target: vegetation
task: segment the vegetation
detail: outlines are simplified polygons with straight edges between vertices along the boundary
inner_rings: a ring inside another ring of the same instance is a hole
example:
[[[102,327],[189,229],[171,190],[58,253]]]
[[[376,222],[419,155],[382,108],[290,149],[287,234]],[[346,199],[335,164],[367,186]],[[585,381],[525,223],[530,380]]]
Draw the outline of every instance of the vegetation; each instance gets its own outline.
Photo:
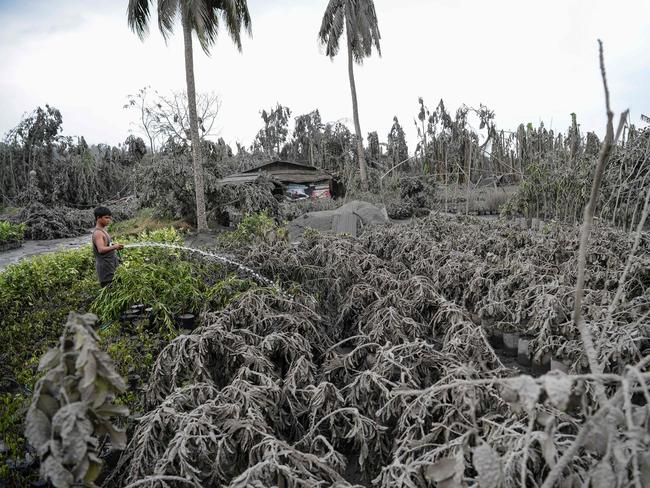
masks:
[[[549,153],[545,159],[538,163],[529,165],[525,170],[524,180],[506,208],[506,212],[547,219],[551,218],[572,222],[580,221],[589,196],[589,176],[593,171],[596,156],[602,145],[590,135],[587,139],[587,145],[576,144],[576,151],[571,159],[561,156],[562,148],[548,148]],[[603,175],[602,195],[595,213],[602,220],[627,229],[633,229],[640,220],[646,196],[645,187],[649,169],[648,163],[650,152],[650,130],[637,131],[632,128],[625,139],[613,148],[613,153]]]
[[[167,38],[172,32],[176,16],[180,14],[182,26],[185,51],[185,67],[187,86],[187,105],[193,156],[194,188],[195,192],[197,228],[201,230],[207,230],[206,206],[204,192],[203,158],[199,130],[193,60],[192,33],[196,33],[203,50],[207,53],[214,42],[222,19],[238,49],[241,50],[240,33],[242,26],[250,33],[251,23],[246,0],[237,0],[224,2],[213,0],[201,0],[197,1],[181,0],[170,2],[158,0],[158,25],[163,36]],[[128,8],[128,24],[142,39],[147,32],[150,4],[154,4],[154,0],[130,0]]]
[[[118,371],[130,381],[130,388],[118,397],[118,401],[136,412],[142,410],[143,400],[135,391],[146,379],[157,355],[169,339],[177,336],[176,315],[191,312],[197,315],[207,310],[219,310],[240,294],[253,286],[252,282],[232,275],[220,265],[198,261],[191,262],[179,252],[158,248],[129,249],[122,252],[122,263],[110,288],[100,289],[95,275],[94,260],[88,246],[81,249],[42,255],[10,266],[0,274],[0,341],[4,344],[0,359],[3,392],[0,397],[3,406],[0,418],[0,436],[9,450],[0,459],[3,465],[0,475],[16,484],[24,483],[33,473],[28,469],[24,472],[9,469],[4,464],[8,459],[15,463],[26,455],[23,422],[30,395],[40,374],[36,370],[38,358],[58,341],[69,310],[94,311],[99,317],[99,337],[102,350],[108,351],[115,360]],[[121,242],[146,241],[180,244],[181,236],[174,228],[145,232]],[[154,307],[150,317],[144,316],[132,324],[122,319],[122,314],[132,306],[141,303]]]
[[[25,225],[21,223],[22,224],[14,224],[10,222],[0,220],[0,250],[4,246],[16,244],[20,244],[23,240],[25,232]]]
[[[149,233],[173,227],[180,232],[189,230],[188,224],[183,221],[174,221],[158,216],[156,210],[151,208],[141,208],[132,219],[112,221],[108,228],[108,232],[114,239],[119,240],[126,238],[132,238],[144,233]]]
[[[605,229],[595,229],[583,316],[600,342],[599,357],[604,372],[589,373],[579,333],[571,318],[579,241],[577,228],[557,226],[545,234],[532,234],[501,223],[429,218],[410,227],[385,226],[369,231],[359,239],[308,234],[299,245],[279,241],[240,248],[240,259],[267,275],[272,274],[297,293],[291,300],[261,290],[244,293],[194,335],[177,337],[158,356],[149,381],[146,410],[110,482],[118,485],[163,476],[183,477],[199,486],[218,484],[230,486],[324,483],[345,487],[361,482],[375,486],[428,486],[445,481],[446,485],[524,486],[531,484],[553,486],[555,482],[597,483],[603,472],[625,479],[620,485],[647,482],[647,442],[628,433],[647,429],[648,407],[643,393],[647,388],[647,332],[639,318],[646,308],[644,264],[637,268],[641,275],[627,275],[622,286],[627,300],[616,305],[609,326],[604,319],[609,305],[603,299],[617,283],[627,255],[637,254],[624,234]],[[526,331],[535,337],[529,354],[537,357],[549,353],[572,358],[568,374],[556,371],[535,378],[506,367],[488,341],[495,325]],[[619,424],[597,422],[607,412],[619,419]],[[603,404],[596,393],[598,383],[604,387],[607,400]],[[620,453],[614,458],[606,453],[611,449]]]
[[[59,346],[48,351],[41,359],[39,369],[44,375],[36,383],[26,421],[25,432],[27,439],[35,449],[40,459],[40,472],[42,477],[49,480],[57,488],[65,488],[78,483],[91,487],[100,474],[102,467],[100,437],[107,434],[114,449],[124,449],[126,442],[126,433],[111,423],[111,417],[128,416],[128,408],[114,404],[115,397],[126,390],[126,384],[118,374],[110,357],[98,348],[98,338],[93,328],[97,317],[71,313],[61,337]]]
[[[234,232],[222,234],[221,243],[224,247],[235,249],[261,242],[274,242],[277,240],[287,240],[286,229],[278,224],[274,219],[268,216],[265,212],[256,214],[252,214],[245,217]]]

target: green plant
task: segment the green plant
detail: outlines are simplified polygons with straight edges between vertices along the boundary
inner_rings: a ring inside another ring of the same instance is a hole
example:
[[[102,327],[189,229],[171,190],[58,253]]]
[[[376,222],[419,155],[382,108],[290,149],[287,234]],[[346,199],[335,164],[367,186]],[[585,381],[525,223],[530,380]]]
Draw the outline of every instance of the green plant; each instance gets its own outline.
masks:
[[[164,324],[169,332],[174,332],[174,315],[185,311],[197,313],[201,310],[203,303],[202,291],[204,284],[200,276],[196,275],[194,266],[173,253],[169,253],[165,250],[155,250],[130,256],[131,250],[124,253],[124,261],[118,269],[111,286],[101,289],[90,309],[107,321],[117,321],[122,313],[131,305],[142,303],[152,307],[154,316]]]
[[[0,341],[3,345],[0,355],[0,375],[24,389],[31,389],[41,373],[37,372],[38,357],[57,341],[62,332],[62,326],[70,310],[98,310],[102,325],[111,324],[100,332],[101,348],[111,353],[120,374],[146,382],[156,356],[168,341],[177,335],[173,322],[175,313],[192,311],[198,314],[206,309],[217,310],[225,306],[242,292],[254,286],[254,282],[228,275],[220,265],[191,260],[180,251],[157,248],[132,248],[123,251],[118,275],[110,290],[100,289],[95,274],[93,257],[88,245],[76,250],[46,254],[10,266],[0,274]],[[20,397],[8,394],[2,397],[3,411],[0,421],[0,435],[11,450],[11,457],[20,458],[23,454],[22,432],[25,408],[19,409]],[[117,321],[122,311],[132,305],[150,300],[155,312],[154,327],[145,329],[141,323],[129,328]],[[159,229],[122,240],[126,243],[140,241],[181,244],[181,234],[176,229]],[[133,392],[119,394],[118,401],[136,411],[142,410],[143,396]],[[28,483],[24,477],[14,482],[18,485]],[[14,472],[10,476],[20,476]]]
[[[0,221],[0,245],[17,242],[22,242],[26,228],[25,224],[14,224],[10,222],[6,221]]]
[[[125,249],[122,255],[123,262],[118,269],[112,284],[99,292],[90,309],[105,321],[118,321],[122,312],[130,306],[140,303],[151,306],[155,322],[164,326],[165,334],[170,338],[175,336],[174,316],[188,311],[197,315],[205,309],[207,304],[214,299],[213,306],[218,303],[227,303],[229,296],[250,287],[251,281],[230,279],[223,283],[226,273],[222,266],[213,262],[193,261],[188,260],[181,250],[151,247]],[[177,244],[181,241],[178,232],[172,229],[148,233],[142,233],[137,240]]]
[[[250,245],[256,242],[273,242],[277,240],[286,240],[287,236],[287,232],[285,227],[281,226],[272,218],[268,216],[266,212],[262,212],[254,214],[247,215],[237,227],[234,232],[222,234],[220,237],[220,243],[226,247],[236,247],[244,245]]]
[[[56,488],[67,488],[78,482],[91,487],[99,475],[103,463],[100,458],[100,437],[107,433],[114,449],[124,449],[126,445],[126,434],[111,422],[111,417],[128,416],[128,408],[114,404],[116,395],[126,390],[126,385],[115,369],[114,364],[109,355],[99,349],[98,344],[99,338],[93,330],[97,317],[89,314],[83,315],[71,313],[66,324],[58,347],[49,350],[41,359],[39,368],[45,375],[37,381],[29,410],[27,414],[25,431],[27,439],[35,449],[41,461],[40,472],[42,477],[49,480]]]
[[[22,422],[29,403],[29,398],[22,393],[4,393],[0,395],[0,439],[5,447],[5,451],[0,453],[0,479],[10,480],[11,474],[6,465],[6,461],[10,459],[19,459],[23,454],[25,441],[22,426]],[[11,480],[16,482],[19,480]]]
[[[119,221],[112,222],[109,226],[108,231],[113,238],[123,240],[137,238],[146,232],[149,233],[172,227],[180,231],[187,230],[190,226],[181,220],[175,221],[163,217],[157,214],[156,210],[151,208],[144,208],[139,210],[133,218]]]
[[[34,355],[38,355],[53,344],[61,333],[61,326],[70,310],[87,310],[99,288],[95,275],[93,257],[88,246],[76,250],[42,255],[10,266],[0,274],[0,341],[4,345],[0,355],[3,373],[13,377],[33,381],[32,370],[29,364]],[[21,383],[31,387],[32,383]]]

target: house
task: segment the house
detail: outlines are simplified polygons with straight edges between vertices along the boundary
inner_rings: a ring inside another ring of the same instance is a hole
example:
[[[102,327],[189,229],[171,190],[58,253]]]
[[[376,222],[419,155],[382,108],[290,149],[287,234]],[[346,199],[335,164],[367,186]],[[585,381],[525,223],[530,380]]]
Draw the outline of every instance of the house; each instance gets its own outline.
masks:
[[[291,199],[318,198],[327,198],[341,196],[343,188],[333,175],[313,166],[288,161],[274,160],[251,169],[225,177],[218,182],[222,185],[237,185],[255,182],[258,177],[264,176],[274,183],[278,189]]]

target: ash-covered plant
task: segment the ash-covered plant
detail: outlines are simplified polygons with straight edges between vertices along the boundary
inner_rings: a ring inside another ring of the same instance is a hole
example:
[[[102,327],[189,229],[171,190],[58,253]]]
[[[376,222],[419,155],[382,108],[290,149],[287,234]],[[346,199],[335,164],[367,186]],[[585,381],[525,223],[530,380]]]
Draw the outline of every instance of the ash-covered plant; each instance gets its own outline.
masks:
[[[404,219],[414,216],[423,216],[428,214],[427,208],[431,208],[435,190],[435,182],[433,177],[425,176],[420,177],[412,176],[401,176],[393,183],[392,196],[386,204],[387,212],[390,218],[395,219]]]
[[[211,202],[210,214],[214,220],[218,220],[224,213],[229,214],[238,213],[242,215],[249,215],[264,212],[272,218],[278,218],[280,214],[280,207],[279,202],[284,196],[274,194],[275,184],[264,175],[259,175],[254,182],[241,185],[228,185],[220,186],[217,194]]]
[[[58,488],[66,488],[74,485],[93,486],[101,471],[103,462],[100,458],[100,440],[107,434],[114,449],[124,449],[126,445],[126,434],[111,422],[111,417],[128,416],[128,408],[114,404],[115,397],[126,390],[126,385],[117,372],[109,355],[99,349],[97,336],[93,329],[97,317],[90,314],[80,315],[71,312],[60,340],[59,346],[48,351],[41,360],[39,368],[45,375],[37,381],[26,421],[26,438],[35,449],[41,461],[40,474]]]

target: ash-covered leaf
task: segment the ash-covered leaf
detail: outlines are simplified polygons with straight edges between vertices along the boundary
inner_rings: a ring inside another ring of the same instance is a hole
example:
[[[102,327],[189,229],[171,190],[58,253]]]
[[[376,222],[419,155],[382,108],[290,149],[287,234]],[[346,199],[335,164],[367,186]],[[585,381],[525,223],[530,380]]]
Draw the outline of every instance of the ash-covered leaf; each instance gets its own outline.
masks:
[[[429,482],[439,482],[445,480],[454,476],[456,472],[456,459],[452,458],[443,458],[425,467],[423,474],[425,479]]]
[[[464,485],[462,483],[457,477],[453,477],[443,480],[437,484],[437,488],[463,488]]]
[[[484,443],[473,450],[473,464],[478,474],[479,488],[497,488],[501,485],[503,478],[503,471],[502,460],[496,451],[488,443]]]
[[[97,374],[97,368],[95,358],[91,355],[87,355],[85,360],[82,364],[78,359],[77,364],[77,369],[83,369],[83,378],[79,386],[82,392],[87,389],[92,385],[96,378]]]
[[[611,488],[617,485],[617,481],[609,460],[606,458],[601,460],[592,472],[591,478],[592,486],[594,488]]]
[[[564,373],[558,370],[552,372],[545,375],[543,379],[544,388],[552,405],[561,410],[566,410],[571,395],[572,379]]]
[[[580,478],[576,473],[573,473],[568,476],[559,482],[559,488],[578,488],[582,487],[582,482]]]
[[[108,417],[119,416],[128,416],[129,412],[128,406],[120,405],[108,404],[104,404],[95,410],[97,414]]]
[[[542,450],[542,454],[548,466],[552,467],[556,464],[558,455],[557,450],[553,441],[553,437],[543,432],[540,443]]]
[[[76,480],[81,480],[85,479],[88,470],[90,466],[90,462],[87,456],[84,455],[74,467],[72,470],[73,475]]]
[[[51,436],[52,425],[46,414],[34,406],[32,406],[29,410],[26,417],[25,432],[26,437],[29,442],[36,450],[38,455],[41,456],[47,452],[49,443]]]
[[[61,462],[53,456],[48,456],[41,464],[40,473],[43,478],[47,479],[57,488],[69,488],[75,480],[71,472],[65,469]]]
[[[112,446],[114,449],[121,450],[125,449],[127,440],[127,437],[125,431],[118,429],[112,425],[110,421],[106,420],[101,422],[100,426],[96,429],[98,434],[108,434],[110,437]]]
[[[62,461],[64,465],[71,466],[77,465],[82,462],[86,455],[88,447],[86,437],[82,435],[77,431],[73,431],[64,438],[62,444],[62,452],[63,456]]]
[[[53,417],[52,424],[55,433],[60,434],[64,438],[77,428],[76,424],[78,418],[83,419],[86,413],[86,405],[81,402],[77,402],[62,406]]]
[[[126,391],[126,384],[121,376],[117,372],[113,362],[109,355],[103,351],[98,350],[95,357],[97,361],[97,366],[98,374],[104,377],[107,382],[119,393]]]
[[[60,351],[58,348],[54,348],[47,351],[46,353],[41,359],[39,363],[38,370],[41,371],[52,368],[59,361],[60,357]]]
[[[643,486],[650,486],[650,453],[647,452],[639,454],[639,467],[641,480]]]
[[[47,416],[51,419],[55,414],[59,407],[59,402],[52,396],[42,392],[42,389],[37,401],[36,408],[41,411]]]
[[[511,379],[501,393],[503,399],[515,407],[521,406],[529,412],[533,410],[538,400],[541,389],[540,387],[533,378],[527,375],[522,375]]]
[[[609,439],[609,433],[606,426],[600,426],[598,425],[591,428],[591,429],[587,434],[583,446],[585,450],[593,452],[602,457],[606,452]]]

